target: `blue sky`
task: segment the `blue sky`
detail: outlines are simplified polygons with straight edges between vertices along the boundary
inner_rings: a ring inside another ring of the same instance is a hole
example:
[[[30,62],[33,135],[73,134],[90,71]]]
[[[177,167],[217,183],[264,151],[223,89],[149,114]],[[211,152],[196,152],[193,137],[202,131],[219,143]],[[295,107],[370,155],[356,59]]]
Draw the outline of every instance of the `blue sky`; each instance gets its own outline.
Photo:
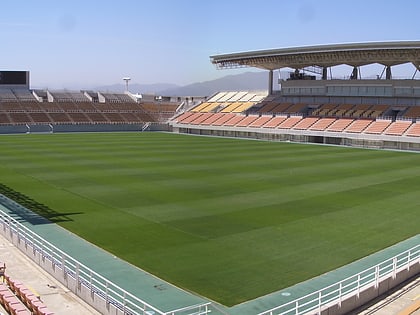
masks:
[[[420,28],[418,24],[420,1],[416,0],[330,0],[167,0],[101,0],[54,0],[2,0],[0,8],[0,70],[31,70],[31,86],[38,88],[86,88],[123,82],[122,77],[130,76],[133,82],[146,84],[163,82],[182,85],[209,80],[231,74],[244,70],[216,70],[208,56],[216,54],[286,47],[336,43],[402,40],[420,40]]]

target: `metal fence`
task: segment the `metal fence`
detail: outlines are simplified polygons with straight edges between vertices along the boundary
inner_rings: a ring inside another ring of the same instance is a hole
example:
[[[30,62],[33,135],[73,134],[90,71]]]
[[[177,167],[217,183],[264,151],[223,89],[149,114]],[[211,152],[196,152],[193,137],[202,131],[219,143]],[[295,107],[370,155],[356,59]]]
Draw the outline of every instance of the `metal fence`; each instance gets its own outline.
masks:
[[[215,306],[211,302],[203,303],[169,311],[162,311],[125,290],[70,256],[29,229],[5,212],[0,209],[0,232],[12,241],[14,245],[23,251],[40,266],[45,269],[76,294],[81,297],[88,303],[94,306],[93,300],[99,299],[105,303],[107,310],[112,305],[118,314],[137,315],[203,315],[217,312]],[[358,297],[364,291],[373,287],[377,288],[381,282],[389,278],[395,278],[399,272],[420,263],[420,245],[417,245],[374,266],[364,270],[343,280],[290,302],[283,304],[258,314],[259,315],[318,314],[324,309],[334,305],[340,305],[345,300],[354,296]],[[0,203],[9,206],[17,207],[22,211],[29,211],[10,199],[0,194]],[[87,300],[80,292],[89,292]]]
[[[260,313],[258,315],[316,314],[320,314],[322,310],[331,306],[336,305],[340,306],[343,301],[353,296],[359,296],[362,292],[372,287],[377,288],[382,281],[391,277],[395,280],[397,273],[405,269],[409,269],[414,265],[420,263],[420,244],[408,250],[401,253],[374,266],[366,269],[359,273],[351,276],[343,280],[290,302]]]
[[[139,298],[94,271],[58,248],[26,227],[8,214],[0,209],[0,232],[8,238],[17,247],[23,251],[33,260],[44,269],[46,270],[76,294],[93,306],[104,304],[109,311],[111,305],[119,314],[136,315],[205,315],[211,312],[211,302],[193,305],[169,311],[162,311]],[[9,206],[17,207],[22,211],[28,211],[27,209],[16,203],[12,200],[0,194],[0,203]],[[88,292],[88,294],[82,294],[82,292]],[[88,301],[84,297],[88,295]]]

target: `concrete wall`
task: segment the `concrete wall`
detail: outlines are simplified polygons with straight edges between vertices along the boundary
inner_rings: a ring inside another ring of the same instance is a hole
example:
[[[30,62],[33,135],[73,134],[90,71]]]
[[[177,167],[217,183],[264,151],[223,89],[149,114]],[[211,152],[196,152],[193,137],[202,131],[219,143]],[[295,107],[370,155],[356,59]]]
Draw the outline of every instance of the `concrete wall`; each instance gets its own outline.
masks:
[[[57,124],[59,125],[43,124],[15,125],[11,126],[0,126],[0,134],[46,133],[59,133],[82,132],[110,132],[151,131],[171,131],[172,127],[168,124],[162,123],[139,123],[137,124]]]
[[[358,294],[353,294],[348,296],[342,300],[340,304],[335,303],[335,304],[325,308],[321,311],[321,315],[339,315],[346,314],[357,308],[362,306],[371,301],[377,298],[390,290],[394,288],[403,282],[420,273],[420,263],[417,263],[409,268],[404,268],[396,273],[395,277],[387,277],[381,280],[380,281],[377,286],[372,286],[368,287],[363,290]],[[312,313],[317,315],[317,312]]]
[[[184,133],[198,135],[252,139],[257,139],[269,141],[278,141],[339,145],[355,147],[380,149],[401,150],[420,151],[420,138],[416,137],[396,136],[377,135],[357,133],[333,132],[314,131],[306,130],[295,130],[291,129],[287,130],[280,129],[239,127],[228,127],[206,126],[188,125],[172,124],[172,131],[178,133]]]

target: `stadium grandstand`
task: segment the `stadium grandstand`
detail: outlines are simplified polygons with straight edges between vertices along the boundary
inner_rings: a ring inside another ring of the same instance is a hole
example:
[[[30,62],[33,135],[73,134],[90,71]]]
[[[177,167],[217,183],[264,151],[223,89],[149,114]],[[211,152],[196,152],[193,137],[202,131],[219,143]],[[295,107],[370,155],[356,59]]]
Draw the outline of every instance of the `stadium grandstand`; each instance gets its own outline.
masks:
[[[29,89],[29,71],[0,71],[0,75],[3,79],[0,83],[0,133],[45,132],[86,131],[141,130],[150,130],[154,128],[163,129],[166,122],[180,110],[196,105],[191,99],[179,97],[159,97],[152,95],[142,95],[141,98],[128,92],[124,93],[99,92],[95,91],[54,91],[34,89]],[[15,79],[21,77],[21,82]]]
[[[252,97],[240,106],[238,100],[245,99],[249,96],[240,92],[222,92],[213,96],[198,106],[174,118],[170,122],[176,132],[220,136],[255,138],[270,140],[305,142],[396,149],[420,150],[420,80],[415,78],[420,68],[420,42],[384,42],[380,43],[342,44],[278,49],[211,56],[211,61],[218,69],[253,67],[268,70],[268,93],[265,97],[256,101]],[[392,73],[393,66],[410,63],[413,67],[412,78],[394,79]],[[383,66],[382,71],[371,79],[362,78],[361,67],[378,64]],[[286,80],[278,79],[279,90],[273,91],[273,71],[277,69],[291,69],[289,78]],[[333,77],[333,67],[348,65],[353,68],[347,79],[338,79]]]
[[[178,96],[158,97],[151,95],[138,95],[87,90],[77,91],[56,91],[29,89],[29,72],[13,73],[0,70],[0,133],[49,133],[95,131],[170,131],[175,133],[221,137],[227,137],[385,149],[420,151],[420,80],[415,78],[420,68],[420,41],[405,42],[392,42],[326,45],[265,50],[210,56],[211,62],[219,69],[250,67],[268,70],[267,91],[223,91],[195,98]],[[222,315],[337,314],[346,314],[418,275],[420,271],[420,257],[418,235],[403,242],[404,250],[396,245],[387,251],[392,257],[356,273],[349,264],[327,274],[340,280],[326,287],[323,276],[317,277],[309,292],[293,287],[228,307],[195,293],[175,287],[146,273],[136,285],[143,295],[135,296],[82,263],[75,258],[50,245],[47,240],[31,231],[20,222],[0,209],[0,233],[56,279],[89,304],[104,314],[175,315],[193,315],[218,314]],[[393,66],[411,63],[414,75],[404,79],[393,78]],[[362,78],[361,67],[379,63],[383,68],[373,79]],[[26,214],[28,210],[10,198],[0,194],[0,206],[4,205]],[[332,74],[333,67],[348,65],[352,68],[346,79],[337,79]],[[289,69],[291,74],[287,80],[278,80],[279,90],[274,90],[274,70]],[[173,308],[166,296],[172,294],[190,306]],[[8,285],[2,287],[8,295],[14,284],[13,279],[4,277]],[[26,308],[37,311],[39,303],[35,300],[26,304]],[[162,310],[146,298],[163,303],[167,310]],[[66,240],[70,233],[60,230],[56,234]],[[115,256],[110,259],[112,266],[118,263]],[[106,254],[96,248],[98,257]],[[133,274],[123,271],[128,279]],[[19,288],[15,288],[14,294],[20,294]]]

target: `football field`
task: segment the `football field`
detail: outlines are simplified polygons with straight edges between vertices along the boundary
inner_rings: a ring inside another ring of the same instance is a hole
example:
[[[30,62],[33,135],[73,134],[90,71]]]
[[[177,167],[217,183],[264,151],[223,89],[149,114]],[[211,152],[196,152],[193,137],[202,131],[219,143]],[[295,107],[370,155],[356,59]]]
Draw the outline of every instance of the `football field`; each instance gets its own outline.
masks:
[[[203,137],[162,133],[87,133],[83,134],[0,135],[0,192],[26,199],[26,205],[67,229],[121,258],[178,286],[229,306],[237,304],[284,288],[341,266],[415,235],[419,233],[420,157],[419,153],[371,150],[328,146]]]

